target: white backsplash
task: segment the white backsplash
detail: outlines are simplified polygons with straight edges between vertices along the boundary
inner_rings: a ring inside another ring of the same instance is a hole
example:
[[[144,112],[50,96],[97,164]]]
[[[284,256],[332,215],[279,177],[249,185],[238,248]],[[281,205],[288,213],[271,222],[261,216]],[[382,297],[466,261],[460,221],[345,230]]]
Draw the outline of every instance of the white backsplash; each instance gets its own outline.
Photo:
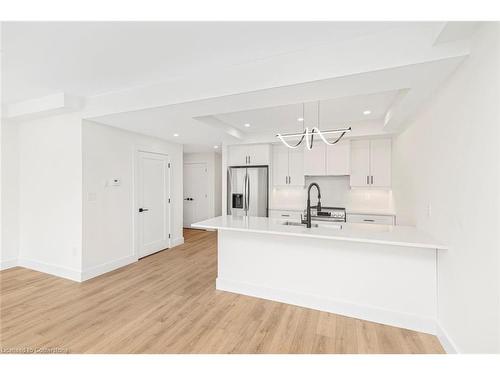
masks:
[[[349,180],[349,176],[330,176],[312,177],[308,176],[305,180],[305,186],[309,186],[312,181],[318,183],[321,189],[322,201],[322,206],[337,207],[343,207],[356,209],[393,210],[393,203],[392,190],[380,189],[350,188]],[[306,202],[306,189],[299,187],[273,187],[271,197],[271,208],[278,209],[304,209]],[[311,199],[314,205],[317,194],[313,187]]]

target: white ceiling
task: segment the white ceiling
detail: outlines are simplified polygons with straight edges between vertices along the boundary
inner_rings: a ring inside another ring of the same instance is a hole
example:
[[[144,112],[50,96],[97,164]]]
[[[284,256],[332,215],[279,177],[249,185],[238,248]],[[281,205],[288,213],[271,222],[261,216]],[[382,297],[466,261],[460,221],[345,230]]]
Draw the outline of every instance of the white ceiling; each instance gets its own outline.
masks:
[[[402,26],[396,23],[384,22],[7,22],[3,24],[2,40],[3,56],[2,71],[3,99],[6,103],[29,99],[62,91],[79,96],[88,96],[121,89],[152,84],[162,81],[167,81],[223,66],[239,65],[322,45],[341,42]]]
[[[277,132],[284,132],[302,129],[303,125],[311,127],[317,125],[319,102],[319,118],[321,127],[324,128],[368,120],[383,120],[391,105],[394,101],[399,91],[398,90],[371,94],[336,98],[304,103],[295,104],[228,113],[214,115],[214,117],[236,128],[245,133],[275,134]],[[365,115],[363,111],[371,111]],[[303,123],[297,120],[303,118]],[[250,128],[244,125],[250,123]]]
[[[302,116],[302,103],[306,103],[304,116],[307,125],[316,124],[317,112],[316,102],[321,101],[321,126],[364,123],[359,128],[376,128],[380,131],[395,132],[414,114],[431,94],[456,68],[467,54],[467,43],[455,42],[471,35],[475,28],[468,24],[450,26],[441,22],[206,22],[44,22],[10,23],[3,24],[2,43],[2,95],[6,104],[61,92],[83,98],[82,117],[104,124],[184,144],[187,152],[213,150],[216,144],[267,140],[277,131],[296,130],[302,126],[296,119]],[[364,110],[370,110],[372,114],[364,115]]]

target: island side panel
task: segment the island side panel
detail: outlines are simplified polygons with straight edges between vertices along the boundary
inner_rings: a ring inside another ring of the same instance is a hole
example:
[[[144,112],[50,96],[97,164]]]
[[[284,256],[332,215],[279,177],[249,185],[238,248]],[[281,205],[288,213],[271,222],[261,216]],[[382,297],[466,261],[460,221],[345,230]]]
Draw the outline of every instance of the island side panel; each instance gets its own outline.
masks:
[[[435,324],[437,304],[436,285],[436,250],[333,240],[314,239],[294,236],[225,230],[218,230],[218,268],[217,289],[283,302],[429,333],[435,333]]]

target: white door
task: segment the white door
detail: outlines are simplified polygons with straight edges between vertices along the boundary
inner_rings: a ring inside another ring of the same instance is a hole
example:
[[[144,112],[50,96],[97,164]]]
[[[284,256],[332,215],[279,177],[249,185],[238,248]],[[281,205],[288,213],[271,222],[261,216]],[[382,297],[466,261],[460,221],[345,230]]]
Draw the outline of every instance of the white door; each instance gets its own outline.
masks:
[[[304,186],[305,182],[304,175],[304,152],[308,152],[302,147],[293,149],[289,149],[289,157],[288,161],[289,179],[288,184],[292,186]]]
[[[168,156],[160,154],[144,152],[139,152],[138,157],[138,176],[137,187],[138,197],[137,201],[138,205],[137,209],[138,221],[138,257],[143,257],[156,252],[170,247],[170,242],[169,235],[170,229],[169,194],[170,190],[169,171],[169,163]]]
[[[341,141],[336,144],[326,147],[326,175],[350,175],[350,141]]]
[[[208,189],[208,178],[207,163],[186,163],[184,166],[184,181],[183,185],[184,191],[184,207],[183,226],[189,228],[194,223],[204,220],[209,218]]]
[[[371,186],[376,187],[391,187],[391,139],[375,139],[371,140],[370,149],[370,169],[371,173],[370,182]]]
[[[350,185],[356,187],[363,187],[370,186],[370,140],[357,140],[355,141],[351,141],[351,163],[350,167],[351,171],[350,178]]]
[[[273,145],[273,162],[272,166],[273,170],[273,186],[282,186],[288,184],[288,150],[285,146],[279,145]]]

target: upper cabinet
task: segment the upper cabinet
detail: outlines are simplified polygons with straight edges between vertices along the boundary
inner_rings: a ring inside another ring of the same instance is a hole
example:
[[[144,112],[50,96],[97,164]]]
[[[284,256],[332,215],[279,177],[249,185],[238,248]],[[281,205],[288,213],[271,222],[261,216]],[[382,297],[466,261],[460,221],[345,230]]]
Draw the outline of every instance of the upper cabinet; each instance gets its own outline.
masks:
[[[315,142],[311,150],[304,150],[304,174],[311,176],[325,176],[346,175],[350,174],[350,141],[340,141],[339,143],[329,146],[321,142]]]
[[[374,139],[370,140],[357,140],[351,141],[351,164],[350,185],[353,187],[372,187],[389,188],[391,185],[391,139]]]
[[[301,148],[291,149],[281,145],[274,145],[272,149],[273,155],[273,161],[272,165],[273,173],[273,185],[278,186],[304,186],[304,162],[303,149]]]
[[[256,144],[254,145],[239,145],[229,146],[228,151],[228,166],[261,165],[270,165],[270,145],[264,144]]]
[[[330,146],[326,146],[326,175],[350,175],[350,141],[341,141],[334,145]]]

